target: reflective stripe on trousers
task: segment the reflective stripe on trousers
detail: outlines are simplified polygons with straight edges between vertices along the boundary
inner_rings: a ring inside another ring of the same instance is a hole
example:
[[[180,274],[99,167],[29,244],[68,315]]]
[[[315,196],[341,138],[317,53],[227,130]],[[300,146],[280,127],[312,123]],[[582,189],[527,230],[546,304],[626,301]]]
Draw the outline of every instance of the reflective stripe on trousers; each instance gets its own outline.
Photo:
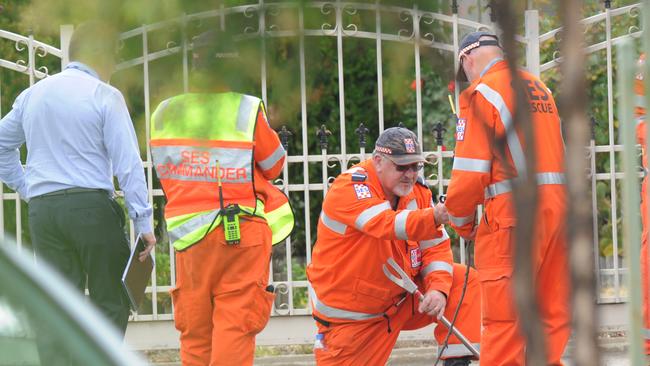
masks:
[[[507,193],[512,191],[512,180],[506,180],[491,184],[485,188],[485,199],[491,198],[496,196],[500,194]],[[542,185],[565,184],[565,177],[564,173],[550,172],[540,173],[536,174],[537,180],[537,184]]]
[[[384,316],[382,314],[371,314],[340,309],[333,307],[327,305],[320,301],[317,296],[311,285],[309,283],[308,288],[309,292],[312,299],[313,308],[322,314],[330,318],[344,319],[353,320],[363,320],[376,318]]]

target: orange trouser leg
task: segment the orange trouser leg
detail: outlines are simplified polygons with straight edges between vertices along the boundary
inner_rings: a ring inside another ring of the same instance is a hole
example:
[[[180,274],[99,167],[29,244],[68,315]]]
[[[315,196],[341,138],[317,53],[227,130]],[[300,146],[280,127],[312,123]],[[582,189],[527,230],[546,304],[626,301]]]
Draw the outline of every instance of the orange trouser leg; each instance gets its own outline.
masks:
[[[569,293],[570,295],[570,270],[568,264],[568,254],[566,248],[566,243],[564,215],[550,210],[544,217],[545,227],[538,229],[536,248],[538,254],[536,260],[537,301],[546,336],[547,365],[562,365],[561,359],[570,336],[570,324],[571,318]]]
[[[480,287],[477,274],[475,270],[470,268],[468,280],[464,298],[455,321],[454,326],[470,341],[471,341],[476,349],[480,349],[481,325],[481,308]],[[465,279],[466,266],[454,263],[453,270],[453,281],[444,315],[451,322],[460,299]],[[472,354],[460,341],[459,339],[452,334],[448,341],[448,346],[441,356],[442,359],[466,356],[471,356]],[[449,330],[442,324],[438,324],[435,328],[434,332],[435,338],[439,346],[442,346]]]
[[[418,301],[409,295],[397,310],[392,309],[388,311],[388,319],[380,318],[371,320],[332,324],[328,327],[316,322],[320,333],[324,333],[325,350],[314,350],[318,366],[341,365],[382,365],[386,364],[401,330],[409,330],[421,328],[436,321],[433,317],[418,312]],[[471,269],[465,297],[461,307],[455,325],[464,335],[478,347],[480,339],[480,301],[479,290],[475,271]],[[465,265],[454,264],[454,274],[452,288],[450,293],[445,315],[450,321],[460,298],[464,281]],[[443,358],[459,357],[472,354],[460,342],[456,337],[452,336],[449,340],[449,347]],[[447,328],[441,325],[436,327],[436,339],[440,345],[446,336]]]
[[[644,329],[645,345],[645,353],[650,356],[650,288],[649,273],[650,259],[648,253],[649,248],[648,245],[648,238],[647,227],[644,227],[644,232],[641,250],[641,261],[642,289],[643,309],[644,321],[645,325]]]
[[[483,331],[481,339],[481,356],[480,361],[482,365],[525,365],[525,341],[520,331],[512,286],[514,220],[493,218],[490,226],[483,224],[479,227],[475,248],[477,268],[481,284],[483,321]],[[545,332],[547,351],[547,365],[562,365],[560,360],[570,336],[569,273],[565,243],[564,216],[564,196],[555,192],[552,188],[542,192],[540,200],[541,204],[538,211],[538,223],[535,234],[535,255],[533,259],[535,280],[537,284],[537,301]]]
[[[525,365],[525,342],[519,330],[514,303],[511,278],[512,272],[512,243],[511,239],[513,226],[505,227],[493,231],[483,222],[479,227],[475,244],[475,256],[481,291],[482,324],[480,364],[486,366]]]
[[[219,228],[198,243],[184,251],[176,253],[177,285],[173,292],[174,312],[176,327],[181,333],[181,359],[183,366],[206,365],[252,365],[254,356],[255,335],[261,331],[268,321],[274,294],[264,291],[268,281],[268,266],[271,248],[270,241],[270,231],[265,231],[262,236],[257,229],[259,245],[248,243],[240,246],[228,246],[223,242],[223,231]],[[248,231],[242,226],[242,238]]]
[[[317,322],[318,332],[324,334],[325,350],[314,350],[317,365],[324,366],[385,365],[392,351],[401,330],[407,328],[407,323],[411,325],[416,324],[418,328],[433,323],[433,318],[427,315],[420,314],[417,310],[417,303],[410,294],[398,308],[390,308],[387,312],[387,318],[377,318],[361,321],[352,321],[344,323],[335,323],[325,326]]]

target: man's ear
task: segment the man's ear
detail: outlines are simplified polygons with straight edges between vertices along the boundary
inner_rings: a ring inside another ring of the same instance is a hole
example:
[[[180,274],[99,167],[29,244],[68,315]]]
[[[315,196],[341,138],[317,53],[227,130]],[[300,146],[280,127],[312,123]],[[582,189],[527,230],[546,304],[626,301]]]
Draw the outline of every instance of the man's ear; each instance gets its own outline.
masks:
[[[383,167],[382,162],[383,158],[381,155],[375,154],[372,157],[375,169],[380,174],[383,169]]]

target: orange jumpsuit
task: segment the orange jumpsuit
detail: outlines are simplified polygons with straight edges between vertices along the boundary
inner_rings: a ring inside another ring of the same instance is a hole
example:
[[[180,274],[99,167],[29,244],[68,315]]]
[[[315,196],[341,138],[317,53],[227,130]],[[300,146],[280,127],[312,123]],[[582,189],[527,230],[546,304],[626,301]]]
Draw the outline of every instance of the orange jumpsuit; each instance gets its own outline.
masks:
[[[648,220],[647,193],[648,169],[646,145],[646,125],[645,121],[646,111],[645,107],[644,78],[643,71],[640,69],[636,76],[635,85],[635,92],[637,100],[635,111],[635,116],[637,121],[636,132],[638,143],[642,146],[643,154],[642,163],[646,173],[642,184],[641,205],[641,210],[643,229],[641,252],[640,256],[641,260],[642,289],[643,310],[645,327],[644,331],[645,343],[645,350],[646,354],[650,355],[650,307],[649,303],[650,291],[648,268],[649,264],[648,251]],[[639,68],[643,67],[645,60],[645,54],[642,54],[639,60]]]
[[[466,267],[453,262],[450,241],[444,228],[435,224],[432,196],[427,186],[418,183],[409,195],[401,197],[396,210],[392,209],[385,196],[371,160],[367,160],[346,171],[335,180],[324,201],[317,231],[317,239],[310,264],[307,269],[313,313],[319,332],[324,335],[325,349],[316,349],[315,354],[318,365],[385,365],[401,330],[420,328],[435,321],[433,317],[418,313],[418,300],[388,279],[382,271],[382,266],[391,256],[418,283],[422,293],[435,289],[446,295],[448,300],[445,314],[451,322],[461,292]],[[456,322],[458,329],[477,346],[480,339],[480,299],[475,272],[471,270],[466,294]],[[449,347],[442,358],[466,356],[472,355],[455,337],[451,337]],[[440,345],[444,339],[448,330],[443,326],[437,326],[434,334]]]
[[[196,365],[253,365],[255,345],[255,335],[262,331],[269,320],[274,294],[267,290],[272,245],[271,241],[272,233],[264,219],[242,215],[240,219],[241,241],[238,245],[226,245],[222,224],[200,241],[185,250],[176,252],[176,286],[172,291],[175,325],[180,332],[181,359],[183,366]],[[281,147],[277,134],[270,127],[260,106],[256,123],[254,159],[256,163],[254,172],[256,179],[273,179],[281,173],[284,157],[265,169],[260,168],[259,162],[264,161]],[[256,187],[257,198],[265,196],[265,192],[259,192],[260,188]]]
[[[508,66],[505,61],[497,59],[460,95],[460,114],[456,131],[456,147],[451,179],[448,189],[446,204],[452,225],[461,236],[469,236],[475,224],[476,205],[484,204],[484,214],[479,224],[475,240],[475,257],[482,295],[482,307],[481,364],[490,366],[503,365],[525,365],[525,342],[519,330],[512,286],[514,243],[513,238],[516,221],[511,190],[511,178],[525,176],[524,142],[521,134],[511,129],[514,98]],[[547,339],[548,364],[561,365],[560,359],[570,335],[569,278],[565,238],[565,218],[564,151],[559,118],[551,91],[536,77],[522,70],[520,74],[524,81],[529,101],[530,114],[536,141],[538,200],[539,204],[536,214],[536,231],[530,235],[534,239],[535,249],[533,262],[537,285],[537,299]],[[499,140],[506,144],[505,162],[498,151]]]

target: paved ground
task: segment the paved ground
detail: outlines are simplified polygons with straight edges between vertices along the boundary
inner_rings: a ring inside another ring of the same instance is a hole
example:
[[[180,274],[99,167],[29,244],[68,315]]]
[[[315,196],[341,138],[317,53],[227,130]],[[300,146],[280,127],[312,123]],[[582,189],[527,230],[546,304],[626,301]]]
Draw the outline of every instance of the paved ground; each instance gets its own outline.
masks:
[[[436,347],[412,347],[398,348],[394,350],[387,365],[402,366],[432,366],[435,359]],[[602,361],[601,365],[606,366],[626,366],[630,365],[627,354],[625,340],[621,339],[610,339],[601,341]],[[299,355],[284,355],[260,357],[255,359],[255,365],[274,366],[311,366],[315,364],[312,354],[301,354]],[[164,366],[180,366],[180,362],[158,362],[153,365]],[[570,357],[571,347],[567,351],[566,366],[571,366]],[[478,365],[478,363],[474,363],[471,365]],[[647,364],[650,365],[649,359]]]

